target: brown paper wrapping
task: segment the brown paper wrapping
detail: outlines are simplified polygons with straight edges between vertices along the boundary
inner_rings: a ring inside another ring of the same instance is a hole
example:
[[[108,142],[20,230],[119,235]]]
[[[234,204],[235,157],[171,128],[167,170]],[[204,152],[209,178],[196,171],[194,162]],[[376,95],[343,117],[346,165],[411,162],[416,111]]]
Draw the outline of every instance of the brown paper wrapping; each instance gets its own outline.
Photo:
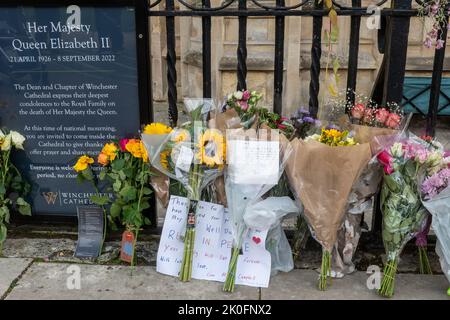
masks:
[[[328,252],[332,252],[333,247],[336,242],[338,229],[340,228],[345,212],[348,197],[354,182],[358,177],[361,171],[371,158],[370,144],[366,143],[353,146],[333,147],[314,141],[305,142],[295,138],[291,143],[294,151],[287,163],[286,172],[293,189],[305,207],[305,217],[312,228],[316,238]]]
[[[382,168],[376,163],[371,163],[364,169],[357,182],[353,185],[344,218],[344,222],[338,232],[338,239],[333,250],[332,255],[333,262],[332,267],[332,276],[339,278],[356,270],[353,261],[353,257],[355,253],[360,239],[362,214],[353,212],[357,208],[367,201],[371,201],[371,198],[377,193],[382,177]],[[397,130],[358,125],[352,125],[357,141],[365,143],[370,143],[372,155],[373,157],[382,150],[387,143],[393,142],[395,138],[400,132]]]
[[[150,181],[150,183],[154,190],[156,197],[164,208],[167,208],[169,201],[170,194],[169,193],[169,187],[170,181],[169,177],[157,171],[157,175],[153,176],[151,176]]]

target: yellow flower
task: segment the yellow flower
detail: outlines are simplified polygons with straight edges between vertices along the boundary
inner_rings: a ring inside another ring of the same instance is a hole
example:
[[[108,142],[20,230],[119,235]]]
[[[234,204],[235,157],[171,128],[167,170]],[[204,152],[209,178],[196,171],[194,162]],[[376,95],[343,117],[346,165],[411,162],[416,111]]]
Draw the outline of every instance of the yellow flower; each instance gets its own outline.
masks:
[[[84,155],[80,157],[74,167],[73,167],[76,172],[80,172],[86,170],[90,164],[94,163],[94,159],[88,156]]]
[[[338,138],[342,136],[342,132],[339,131],[335,129],[328,129],[330,130],[325,130],[325,135],[329,137]]]
[[[168,158],[169,154],[169,150],[167,150],[160,153],[160,162],[163,168],[168,169],[169,165]]]
[[[169,127],[162,123],[159,123],[155,122],[157,123],[152,123],[145,126],[144,129],[144,134],[167,134],[171,132],[172,130],[173,129]]]
[[[185,141],[190,140],[190,135],[188,131],[184,129],[179,129],[181,130],[177,130],[171,137],[171,141],[175,142],[176,143],[184,142]]]
[[[116,158],[118,150],[118,147],[113,143],[108,143],[106,144],[105,144],[101,152],[102,153],[106,155],[110,161],[112,161]]]
[[[200,161],[200,163],[212,167],[215,165],[221,165],[225,162],[226,154],[226,146],[224,137],[219,131],[212,129],[208,129],[201,135],[199,141],[197,145],[199,151],[196,156]]]
[[[137,139],[130,139],[127,143],[125,147],[127,151],[131,153],[133,157],[138,158],[142,158],[144,162],[148,162],[148,155],[144,146],[144,145],[141,140]]]

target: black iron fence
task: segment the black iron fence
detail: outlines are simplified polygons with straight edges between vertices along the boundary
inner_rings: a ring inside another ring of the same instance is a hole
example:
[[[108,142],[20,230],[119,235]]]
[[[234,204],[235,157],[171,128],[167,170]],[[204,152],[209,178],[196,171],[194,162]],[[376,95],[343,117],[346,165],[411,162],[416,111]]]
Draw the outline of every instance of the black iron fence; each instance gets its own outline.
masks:
[[[246,78],[247,74],[247,17],[275,17],[274,83],[273,100],[273,110],[278,113],[282,113],[283,71],[285,18],[293,16],[312,16],[312,35],[309,98],[309,107],[311,114],[316,116],[319,108],[320,70],[323,16],[328,15],[328,9],[324,9],[323,0],[299,0],[298,4],[286,6],[285,0],[274,0],[270,6],[267,1],[247,0],[224,0],[219,7],[211,7],[211,0],[197,1],[195,5],[183,0],[157,0],[148,5],[148,17],[165,17],[167,49],[166,61],[167,67],[169,118],[172,125],[176,125],[178,119],[177,98],[176,46],[175,23],[176,17],[202,17],[202,55],[203,97],[211,97],[211,18],[238,16],[239,30],[236,73],[238,90],[247,88]],[[418,14],[417,10],[412,8],[412,0],[392,0],[389,6],[379,10],[381,27],[378,31],[378,51],[383,54],[383,61],[371,94],[373,101],[383,104],[389,102],[402,103],[410,19]],[[333,4],[338,16],[349,16],[351,20],[347,73],[347,99],[354,103],[354,93],[357,81],[359,45],[361,18],[373,14],[367,7],[361,7],[361,0],[352,0],[352,6],[348,7],[333,0]],[[445,50],[445,48],[435,50],[429,106],[427,115],[427,133],[434,136],[439,106],[439,100]],[[389,0],[381,0],[372,4],[379,6],[387,4]],[[381,221],[378,214],[374,227],[378,230]],[[441,36],[444,40],[447,36],[447,28],[443,28]],[[175,1],[184,9],[176,10]],[[424,4],[420,0],[416,0],[420,4]]]

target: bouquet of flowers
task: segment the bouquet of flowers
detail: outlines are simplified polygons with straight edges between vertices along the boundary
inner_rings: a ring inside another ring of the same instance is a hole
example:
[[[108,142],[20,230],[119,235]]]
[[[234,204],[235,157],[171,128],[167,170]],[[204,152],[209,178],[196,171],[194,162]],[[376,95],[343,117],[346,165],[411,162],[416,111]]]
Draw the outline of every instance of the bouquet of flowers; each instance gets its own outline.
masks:
[[[287,162],[286,172],[296,197],[304,205],[304,215],[314,237],[323,246],[322,264],[319,279],[319,289],[324,291],[329,283],[331,271],[331,253],[336,242],[337,234],[343,219],[347,202],[352,186],[362,170],[371,158],[370,143],[359,144],[357,137],[347,130],[339,130],[334,125],[322,129],[321,134],[315,134],[307,137],[303,140],[296,138],[292,141],[293,154]]]
[[[0,256],[2,253],[3,242],[6,240],[7,232],[6,224],[8,224],[10,220],[10,210],[16,210],[23,215],[31,215],[31,206],[26,202],[25,198],[30,191],[31,188],[29,183],[22,178],[21,174],[11,161],[11,154],[13,150],[24,150],[23,145],[25,141],[25,137],[15,131],[0,130],[0,150],[1,154],[0,159],[0,239]]]
[[[92,202],[103,207],[106,216],[105,206],[110,204],[109,221],[114,228],[116,219],[120,223],[125,226],[126,230],[134,234],[133,252],[131,263],[133,266],[135,262],[135,245],[142,226],[150,224],[150,220],[144,216],[144,211],[150,207],[150,196],[152,192],[150,181],[152,174],[148,154],[143,144],[142,140],[134,138],[130,139],[124,138],[118,141],[109,142],[105,144],[98,156],[97,162],[102,168],[98,175],[98,181],[107,181],[109,186],[107,191],[111,191],[115,197],[112,200],[106,192],[102,194],[96,185],[97,179],[93,176],[91,166],[95,162],[92,158],[85,156],[80,157],[74,167],[79,174],[80,179],[91,181],[96,188],[97,194],[91,197]]]
[[[280,177],[284,170],[284,166],[290,154],[290,144],[280,144],[280,136],[278,130],[270,130],[260,129],[257,134],[254,130],[247,130],[237,129],[227,131],[227,158],[228,166],[225,172],[225,183],[227,199],[232,225],[233,243],[232,254],[223,290],[230,292],[234,291],[237,264],[244,234],[249,229],[244,220],[245,216],[251,214],[249,208],[254,204],[273,187],[277,184]]]
[[[201,194],[207,185],[223,172],[226,150],[225,137],[219,130],[208,128],[207,114],[214,108],[212,99],[185,99],[185,106],[191,117],[191,121],[178,128],[174,128],[160,145],[151,160],[153,166],[158,170],[171,178],[180,182],[186,191],[189,202],[188,218],[184,240],[184,255],[180,275],[180,281],[187,281],[191,280],[193,254],[195,235],[195,220],[197,203],[201,200]]]
[[[428,213],[421,203],[417,179],[419,173],[426,168],[426,174],[431,174],[441,167],[442,154],[436,151],[428,151],[429,146],[422,140],[417,138],[401,139],[385,149],[377,156],[384,169],[384,175],[381,193],[381,207],[383,215],[383,229],[382,236],[387,255],[387,261],[384,270],[384,276],[379,293],[384,296],[391,297],[394,292],[395,278],[399,257],[406,243],[418,234],[426,223]]]
[[[356,251],[361,233],[361,224],[363,213],[372,208],[372,199],[378,192],[383,175],[383,171],[375,156],[388,144],[395,140],[401,133],[409,122],[397,104],[387,104],[387,107],[381,107],[366,98],[364,102],[362,96],[356,94],[358,101],[349,110],[350,119],[353,123],[353,129],[358,137],[359,143],[371,143],[372,158],[362,172],[359,178],[354,184],[348,199],[347,208],[343,223],[338,233],[338,240],[333,251],[333,271],[332,273],[334,277],[342,277],[347,273],[352,273],[355,269],[353,262],[353,257]],[[338,106],[344,109],[350,103],[341,101]],[[343,121],[348,121],[346,116]]]
[[[431,214],[433,218],[431,223],[434,231],[437,237],[436,251],[440,257],[441,267],[450,282],[450,195],[450,151],[446,151],[443,155],[441,163],[442,167],[440,170],[425,178],[422,177],[420,185],[421,196],[423,204]],[[429,224],[430,219],[426,222]]]
[[[239,90],[228,95],[224,106],[222,111],[226,111],[228,109],[232,109],[236,111],[240,118],[242,123],[242,126],[247,129],[251,127],[257,119],[258,111],[257,104],[261,99],[263,95],[256,91],[242,90],[244,91]]]

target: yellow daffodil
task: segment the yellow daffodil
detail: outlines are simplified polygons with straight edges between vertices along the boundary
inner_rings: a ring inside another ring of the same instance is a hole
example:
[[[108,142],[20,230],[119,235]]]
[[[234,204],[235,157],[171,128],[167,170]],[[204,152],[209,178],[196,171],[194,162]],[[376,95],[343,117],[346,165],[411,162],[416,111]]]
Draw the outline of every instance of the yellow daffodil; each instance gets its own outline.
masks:
[[[156,122],[157,123],[152,123],[145,126],[143,132],[145,134],[169,134],[172,130],[173,129],[165,125],[165,124]]]
[[[94,163],[94,159],[88,156],[84,155],[80,157],[74,167],[73,167],[76,172],[80,172],[86,170],[90,164]]]
[[[118,148],[114,143],[109,143],[105,144],[101,152],[107,156],[109,161],[113,161],[116,157],[117,156]]]
[[[196,156],[202,164],[212,167],[215,165],[223,165],[226,155],[226,146],[224,137],[219,131],[212,129],[208,129],[201,135],[199,141],[197,145],[198,150],[199,150]]]

